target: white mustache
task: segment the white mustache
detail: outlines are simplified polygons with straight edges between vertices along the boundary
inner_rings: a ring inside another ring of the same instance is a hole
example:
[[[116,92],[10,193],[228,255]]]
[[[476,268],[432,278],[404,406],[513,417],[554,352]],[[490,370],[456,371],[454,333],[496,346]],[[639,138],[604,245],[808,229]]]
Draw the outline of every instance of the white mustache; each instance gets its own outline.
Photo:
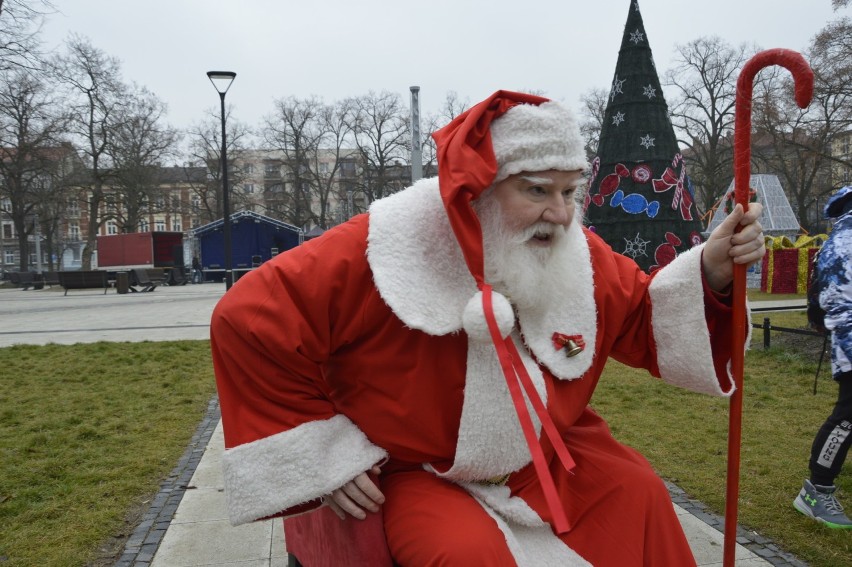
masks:
[[[565,227],[557,224],[545,222],[539,222],[524,229],[511,237],[511,241],[516,244],[522,244],[533,238],[535,236],[556,236],[565,233]]]

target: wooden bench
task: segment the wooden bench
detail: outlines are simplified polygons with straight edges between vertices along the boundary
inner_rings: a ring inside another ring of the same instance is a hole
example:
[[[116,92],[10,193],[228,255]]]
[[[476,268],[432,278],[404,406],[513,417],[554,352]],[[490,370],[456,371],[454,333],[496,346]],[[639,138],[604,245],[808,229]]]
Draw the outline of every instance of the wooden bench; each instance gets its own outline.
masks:
[[[135,292],[150,292],[155,290],[157,286],[161,284],[164,280],[160,279],[155,280],[150,277],[151,269],[141,268],[135,268],[130,271],[130,291]],[[138,286],[142,289],[137,289]]]
[[[167,275],[165,269],[161,268],[146,268],[148,279],[156,285],[161,285],[165,284],[167,279]]]
[[[10,281],[13,285],[21,287],[25,291],[32,287],[34,289],[38,290],[43,289],[45,283],[45,279],[43,275],[35,272],[10,272]]]
[[[188,283],[189,279],[186,274],[184,267],[180,266],[177,266],[170,269],[166,270],[166,280],[165,285],[174,286],[186,285]]]
[[[60,285],[59,279],[58,272],[54,271],[43,272],[43,278],[44,284],[51,287],[55,285]]]
[[[59,283],[65,290],[65,296],[69,289],[87,289],[102,288],[106,294],[109,287],[108,275],[106,271],[96,270],[81,270],[79,271],[62,271],[58,272],[58,277]]]

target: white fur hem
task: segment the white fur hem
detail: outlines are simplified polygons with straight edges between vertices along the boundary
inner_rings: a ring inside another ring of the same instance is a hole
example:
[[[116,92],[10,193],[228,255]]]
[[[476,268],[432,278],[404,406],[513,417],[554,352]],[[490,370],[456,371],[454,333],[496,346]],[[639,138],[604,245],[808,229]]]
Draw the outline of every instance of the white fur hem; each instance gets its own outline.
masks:
[[[509,496],[509,489],[505,487],[484,487],[468,484],[465,487],[495,522],[503,533],[510,551],[519,567],[591,567],[590,563],[584,559],[554,534],[551,527],[540,519],[537,513],[522,499]]]
[[[696,392],[720,396],[730,396],[736,388],[729,372],[730,389],[726,391],[721,388],[715,371],[705,313],[704,292],[701,274],[701,259],[703,245],[693,248],[677,257],[656,274],[649,288],[652,305],[652,323],[657,352],[657,359],[661,377],[666,382]]]
[[[369,441],[362,431],[345,416],[337,415],[328,420],[309,422],[290,430],[226,450],[223,457],[223,470],[230,523],[237,525],[272,516],[296,505],[316,499],[336,489],[387,457],[386,452]]]

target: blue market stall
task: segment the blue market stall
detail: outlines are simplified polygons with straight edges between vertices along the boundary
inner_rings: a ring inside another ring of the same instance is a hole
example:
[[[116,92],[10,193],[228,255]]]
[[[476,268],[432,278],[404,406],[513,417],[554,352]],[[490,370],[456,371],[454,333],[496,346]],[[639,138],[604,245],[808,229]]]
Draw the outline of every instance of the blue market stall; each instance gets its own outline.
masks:
[[[232,267],[236,277],[272,258],[279,253],[299,245],[303,240],[303,233],[298,227],[249,211],[241,211],[231,214]],[[199,252],[201,265],[207,279],[220,280],[224,277],[224,245],[223,218],[200,227],[188,231],[189,236],[196,241]]]

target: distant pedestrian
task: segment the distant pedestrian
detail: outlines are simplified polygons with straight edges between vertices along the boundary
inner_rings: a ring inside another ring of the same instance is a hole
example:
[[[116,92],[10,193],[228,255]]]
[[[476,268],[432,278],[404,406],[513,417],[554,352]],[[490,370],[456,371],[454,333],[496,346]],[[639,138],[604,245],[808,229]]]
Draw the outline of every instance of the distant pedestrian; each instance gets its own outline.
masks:
[[[192,259],[191,273],[191,282],[194,284],[203,282],[203,274],[201,265],[198,256],[194,255]]]
[[[835,495],[835,479],[839,475],[852,441],[852,348],[852,185],[841,189],[830,198],[825,208],[825,217],[836,221],[829,237],[818,255],[813,285],[819,300],[819,306],[824,313],[824,328],[831,333],[832,373],[839,386],[839,393],[833,410],[818,432],[812,445],[809,467],[811,473],[793,504],[797,510],[833,529],[852,529],[852,521],[845,514]]]

